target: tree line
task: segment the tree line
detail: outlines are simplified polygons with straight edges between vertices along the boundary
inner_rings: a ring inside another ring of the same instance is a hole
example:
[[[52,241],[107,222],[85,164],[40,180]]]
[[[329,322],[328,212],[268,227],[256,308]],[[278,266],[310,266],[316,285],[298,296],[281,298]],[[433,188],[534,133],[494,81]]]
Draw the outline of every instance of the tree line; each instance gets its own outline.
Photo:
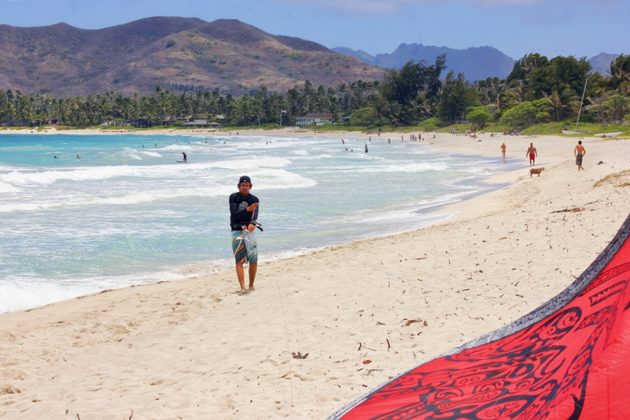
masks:
[[[551,59],[533,52],[516,61],[512,71],[506,79],[492,78],[472,83],[467,82],[463,74],[450,71],[442,78],[447,68],[445,56],[440,56],[431,64],[410,61],[399,70],[387,71],[382,81],[358,81],[333,87],[315,86],[309,81],[283,92],[275,92],[262,87],[239,97],[221,93],[217,90],[179,93],[157,87],[152,94],[131,96],[113,92],[82,97],[60,98],[45,94],[29,96],[17,91],[0,91],[0,124],[23,125],[57,124],[78,127],[94,126],[105,123],[154,125],[158,124],[177,125],[197,115],[209,116],[224,125],[245,126],[266,124],[293,125],[298,117],[314,112],[331,114],[333,122],[362,126],[410,126],[429,120],[437,126],[463,122],[471,123],[480,129],[491,122],[518,130],[537,123],[575,119],[580,112],[581,122],[622,123],[630,112],[630,56],[621,55],[610,64],[610,77],[591,72],[591,66],[585,58],[578,59],[572,56],[559,56]]]

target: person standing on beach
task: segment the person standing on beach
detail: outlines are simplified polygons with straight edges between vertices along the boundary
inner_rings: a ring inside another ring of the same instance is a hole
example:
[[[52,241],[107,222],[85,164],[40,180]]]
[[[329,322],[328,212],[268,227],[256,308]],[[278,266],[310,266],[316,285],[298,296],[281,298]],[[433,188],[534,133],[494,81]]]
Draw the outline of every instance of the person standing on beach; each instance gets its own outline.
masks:
[[[533,143],[530,143],[530,147],[528,149],[526,153],[526,156],[530,156],[529,157],[530,166],[535,166],[535,160],[537,156],[537,151],[535,147],[534,148]]]
[[[239,191],[230,195],[229,199],[230,215],[230,222],[232,234],[232,248],[235,259],[237,276],[240,287],[240,294],[245,294],[254,290],[254,283],[257,271],[258,252],[256,240],[254,233],[258,213],[259,199],[249,192],[253,186],[250,177],[246,176],[241,176],[237,185]],[[244,266],[245,262],[249,262],[249,288],[245,290],[244,279]]]
[[[576,146],[574,150],[574,154],[576,159],[576,164],[578,167],[578,172],[585,169],[582,167],[583,157],[586,153],[585,147],[582,145],[582,141],[580,140]]]
[[[500,145],[502,153],[502,158],[503,162],[506,162],[506,146],[504,142]]]

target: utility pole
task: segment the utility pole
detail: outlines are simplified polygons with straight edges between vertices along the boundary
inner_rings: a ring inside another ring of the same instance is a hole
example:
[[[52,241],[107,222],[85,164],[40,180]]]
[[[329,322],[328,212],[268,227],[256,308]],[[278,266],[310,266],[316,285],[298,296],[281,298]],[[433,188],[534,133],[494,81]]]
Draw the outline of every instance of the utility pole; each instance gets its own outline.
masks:
[[[585,94],[588,82],[588,76],[587,76],[584,87],[582,96],[579,110],[576,122],[575,130],[577,131],[578,129],[579,120],[580,118],[584,100],[585,96]]]

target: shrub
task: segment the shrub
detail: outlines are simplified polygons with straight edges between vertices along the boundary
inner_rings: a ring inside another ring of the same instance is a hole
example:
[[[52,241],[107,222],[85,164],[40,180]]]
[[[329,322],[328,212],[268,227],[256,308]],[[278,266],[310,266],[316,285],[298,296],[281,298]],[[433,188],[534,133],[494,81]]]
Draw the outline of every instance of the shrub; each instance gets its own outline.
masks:
[[[466,116],[467,120],[472,123],[475,129],[480,129],[486,126],[488,122],[492,119],[491,115],[485,107],[481,106],[475,107],[470,109]]]
[[[375,123],[376,119],[377,119],[376,112],[374,107],[366,107],[357,110],[353,112],[350,116],[350,124],[357,126],[367,126]]]

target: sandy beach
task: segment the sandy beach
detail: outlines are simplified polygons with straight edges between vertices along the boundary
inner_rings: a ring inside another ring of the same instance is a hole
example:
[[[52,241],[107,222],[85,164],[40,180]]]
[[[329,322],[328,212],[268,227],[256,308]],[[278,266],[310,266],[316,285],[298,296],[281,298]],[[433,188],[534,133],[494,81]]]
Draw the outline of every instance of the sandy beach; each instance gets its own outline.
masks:
[[[90,419],[323,418],[394,376],[470,340],[498,328],[533,310],[569,285],[605,247],[628,214],[630,198],[630,140],[585,138],[585,171],[577,173],[573,155],[576,138],[480,135],[481,141],[464,136],[426,135],[436,150],[500,158],[500,143],[507,143],[507,157],[524,159],[530,141],[537,147],[543,175],[530,178],[527,168],[505,173],[490,179],[510,186],[440,210],[456,214],[446,222],[402,234],[331,247],[302,256],[260,264],[256,292],[240,297],[232,270],[200,278],[107,291],[31,310],[0,315],[0,419]],[[305,131],[292,130],[240,132],[244,135],[308,135]],[[386,133],[378,141],[400,141],[401,133]],[[361,133],[344,133],[349,137],[368,136]],[[196,135],[219,134],[194,131]]]

